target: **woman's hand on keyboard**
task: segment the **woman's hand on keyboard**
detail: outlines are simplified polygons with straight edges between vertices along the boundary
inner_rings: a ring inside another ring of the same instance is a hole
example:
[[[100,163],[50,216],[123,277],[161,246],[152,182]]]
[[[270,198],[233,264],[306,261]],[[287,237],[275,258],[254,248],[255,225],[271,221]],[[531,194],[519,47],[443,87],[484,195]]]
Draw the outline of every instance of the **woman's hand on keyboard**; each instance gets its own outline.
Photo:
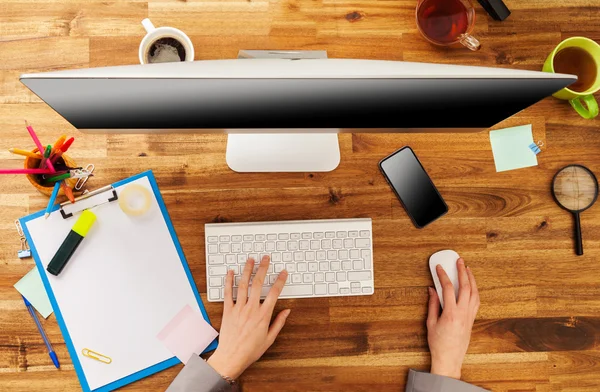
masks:
[[[207,361],[220,375],[235,379],[239,377],[247,367],[259,359],[272,344],[284,325],[291,311],[290,309],[282,310],[271,323],[274,307],[287,279],[287,270],[282,270],[262,304],[260,302],[261,292],[270,261],[269,256],[264,256],[250,286],[250,281],[255,261],[251,258],[246,263],[240,283],[236,302],[233,301],[233,271],[229,270],[226,279],[224,293],[224,309],[220,332],[219,345],[215,352]]]
[[[437,272],[443,290],[444,308],[440,317],[440,302],[436,290],[429,288],[429,309],[427,322],[429,347],[431,352],[431,373],[460,379],[462,364],[467,351],[474,322],[480,303],[479,294],[475,280],[471,270],[465,267],[464,261],[461,257],[457,262],[459,285],[458,299],[456,298],[452,283],[443,268],[438,265]]]

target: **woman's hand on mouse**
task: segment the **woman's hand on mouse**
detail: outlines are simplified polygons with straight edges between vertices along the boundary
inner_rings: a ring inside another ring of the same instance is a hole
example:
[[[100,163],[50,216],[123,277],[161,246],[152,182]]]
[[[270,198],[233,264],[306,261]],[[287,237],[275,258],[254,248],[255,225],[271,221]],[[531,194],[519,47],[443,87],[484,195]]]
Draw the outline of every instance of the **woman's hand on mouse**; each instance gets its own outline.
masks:
[[[255,262],[252,258],[247,261],[239,284],[236,303],[233,299],[233,274],[230,270],[226,276],[224,298],[224,309],[220,333],[219,346],[211,357],[207,361],[220,375],[234,379],[238,378],[246,368],[259,359],[272,344],[284,325],[291,310],[287,309],[280,312],[271,324],[271,320],[276,302],[285,284],[288,275],[286,270],[282,271],[273,285],[263,303],[260,303],[261,290],[266,276],[270,260],[268,256],[264,256],[256,273],[249,292],[248,288]]]
[[[468,348],[472,329],[480,304],[479,294],[475,279],[470,269],[465,267],[464,259],[459,258],[457,262],[459,285],[458,299],[455,297],[455,293],[451,280],[439,264],[436,269],[442,288],[444,303],[444,308],[440,316],[440,302],[435,289],[429,288],[429,308],[427,322],[429,348],[431,352],[431,373],[444,376],[460,379],[462,364]]]

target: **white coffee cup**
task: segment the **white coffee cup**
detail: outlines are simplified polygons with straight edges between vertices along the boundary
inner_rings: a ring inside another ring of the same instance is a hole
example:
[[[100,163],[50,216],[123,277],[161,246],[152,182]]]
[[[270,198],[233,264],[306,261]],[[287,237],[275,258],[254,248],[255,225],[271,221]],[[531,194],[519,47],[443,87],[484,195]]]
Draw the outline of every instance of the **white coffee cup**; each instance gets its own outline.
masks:
[[[186,51],[185,61],[194,61],[194,50],[193,45],[189,37],[185,33],[178,29],[171,27],[162,27],[156,28],[148,18],[146,18],[141,22],[147,33],[146,35],[142,40],[139,47],[139,59],[141,64],[147,64],[148,52],[152,43],[161,38],[172,38],[180,42]]]

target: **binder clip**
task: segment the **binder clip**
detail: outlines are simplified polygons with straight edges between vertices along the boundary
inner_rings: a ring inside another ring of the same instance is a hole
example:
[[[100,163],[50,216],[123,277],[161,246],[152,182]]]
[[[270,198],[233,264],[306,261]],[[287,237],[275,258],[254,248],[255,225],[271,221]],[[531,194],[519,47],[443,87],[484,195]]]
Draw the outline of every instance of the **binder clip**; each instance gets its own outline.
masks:
[[[25,236],[19,220],[18,219],[14,221],[17,230],[18,236],[19,234],[21,244],[21,248],[18,252],[18,258],[21,259],[30,258],[31,256],[31,251],[28,245],[27,240]]]
[[[91,192],[82,195],[76,198],[74,203],[67,201],[60,204],[60,211],[63,219],[67,219],[71,217],[76,213],[118,200],[118,195],[112,185],[108,185]]]
[[[543,142],[542,141],[538,141],[538,143],[531,143],[529,146],[529,147],[535,155],[538,155],[541,151],[540,147],[543,146]]]

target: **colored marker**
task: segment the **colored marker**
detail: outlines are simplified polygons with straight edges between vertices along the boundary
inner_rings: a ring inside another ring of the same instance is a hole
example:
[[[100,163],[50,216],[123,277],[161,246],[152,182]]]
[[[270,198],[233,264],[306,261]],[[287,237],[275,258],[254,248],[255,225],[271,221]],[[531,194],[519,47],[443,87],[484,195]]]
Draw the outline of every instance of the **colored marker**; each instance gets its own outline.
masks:
[[[75,201],[72,189],[66,184],[66,181],[62,181],[61,184],[63,191],[71,203],[75,203]]]
[[[50,157],[52,149],[52,146],[48,144],[44,152],[44,157],[42,161],[41,160],[40,168],[44,169],[47,167],[47,163]]]
[[[72,137],[66,141],[60,148],[51,158],[51,162],[53,163],[61,157],[69,148],[74,141],[74,137]]]
[[[54,172],[51,172],[48,167],[48,169],[42,169],[36,168],[38,169],[0,169],[0,174],[54,174]]]
[[[60,188],[60,182],[56,182],[58,183],[55,183],[54,188],[48,203],[44,217],[46,220],[50,215]]]
[[[55,152],[57,152],[59,148],[63,145],[66,139],[66,135],[62,135],[54,144],[52,147],[52,151]]]
[[[37,153],[33,153],[33,152],[16,148],[11,148],[10,147],[9,152],[13,154],[24,156],[36,159],[41,159],[44,157],[43,156]]]
[[[50,262],[47,267],[48,272],[53,275],[58,276],[72,256],[81,242],[86,236],[96,220],[95,214],[88,210],[84,210]]]
[[[61,368],[57,357],[38,318],[30,302],[23,296],[22,297],[26,306],[36,325],[40,333],[49,352],[49,355],[52,361],[56,368]]]
[[[26,127],[32,139],[36,145],[40,153],[40,154],[44,153],[45,149],[41,143],[35,132],[31,126],[30,126],[26,120],[25,121]],[[55,170],[52,164],[52,162],[48,162],[47,165],[51,172],[55,172]]]

